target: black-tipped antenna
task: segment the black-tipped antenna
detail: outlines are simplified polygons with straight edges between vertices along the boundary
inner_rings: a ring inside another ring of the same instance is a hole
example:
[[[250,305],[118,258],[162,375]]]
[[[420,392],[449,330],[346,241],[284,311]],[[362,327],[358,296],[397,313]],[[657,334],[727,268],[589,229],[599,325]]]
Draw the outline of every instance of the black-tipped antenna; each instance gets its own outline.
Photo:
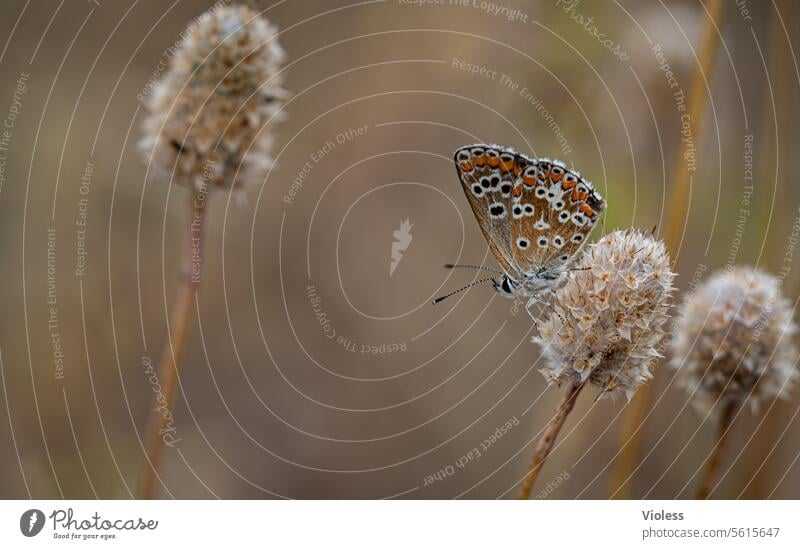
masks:
[[[467,268],[479,270],[483,270],[497,273],[498,274],[504,274],[502,271],[492,268],[480,265],[464,264],[454,264],[448,263],[443,266],[448,269],[463,268]]]
[[[436,298],[432,302],[434,305],[455,294],[465,290],[471,287],[476,285],[487,281],[492,280],[492,277],[486,277],[488,278],[481,279],[459,289],[442,296]]]

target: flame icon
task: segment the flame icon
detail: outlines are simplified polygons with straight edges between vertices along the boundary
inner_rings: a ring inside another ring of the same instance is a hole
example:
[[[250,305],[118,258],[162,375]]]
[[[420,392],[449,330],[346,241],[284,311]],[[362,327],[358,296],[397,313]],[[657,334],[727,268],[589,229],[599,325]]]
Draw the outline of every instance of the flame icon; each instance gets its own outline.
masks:
[[[394,240],[391,247],[390,277],[392,276],[403,257],[403,253],[408,249],[413,237],[410,231],[413,226],[408,218],[401,222],[399,229],[394,231],[393,234]]]
[[[45,515],[41,510],[35,509],[31,509],[24,512],[20,519],[20,529],[22,534],[27,537],[33,537],[40,533],[45,524]]]

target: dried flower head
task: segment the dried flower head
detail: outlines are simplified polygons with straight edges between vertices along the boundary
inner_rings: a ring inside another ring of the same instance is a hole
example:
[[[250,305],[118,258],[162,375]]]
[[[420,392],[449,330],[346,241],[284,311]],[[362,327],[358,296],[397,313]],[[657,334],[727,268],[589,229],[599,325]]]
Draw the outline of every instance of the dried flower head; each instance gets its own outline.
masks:
[[[671,363],[678,371],[680,381],[693,396],[694,403],[706,410],[718,401],[741,401],[748,396],[752,406],[757,406],[762,399],[785,395],[797,376],[794,364],[798,352],[793,339],[797,329],[792,317],[792,307],[787,299],[781,296],[777,279],[769,274],[747,267],[737,267],[728,272],[719,271],[698,287],[694,295],[688,295],[682,304],[671,348],[673,356]]]
[[[580,263],[588,269],[573,271],[566,282],[555,292],[554,311],[539,327],[539,335],[532,339],[541,346],[547,367],[540,371],[549,382],[588,381],[602,390],[601,397],[625,394],[628,398],[652,376],[651,372],[655,359],[660,356],[657,347],[662,340],[675,276],[670,267],[669,256],[663,243],[644,233],[631,229],[606,235],[586,251]]]
[[[204,185],[211,187],[240,188],[241,183],[261,179],[271,164],[270,153],[273,139],[269,125],[277,121],[283,97],[281,66],[285,55],[277,40],[275,28],[248,6],[224,6],[210,9],[188,26],[163,78],[156,83],[146,103],[149,114],[144,123],[140,146],[148,156],[156,173],[197,189]]]

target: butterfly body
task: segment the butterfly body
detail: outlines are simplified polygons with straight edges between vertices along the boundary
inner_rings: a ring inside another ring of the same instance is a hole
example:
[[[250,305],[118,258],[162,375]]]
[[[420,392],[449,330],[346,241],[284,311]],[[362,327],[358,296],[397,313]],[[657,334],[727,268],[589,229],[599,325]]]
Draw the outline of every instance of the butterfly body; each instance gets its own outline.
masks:
[[[535,159],[495,145],[478,144],[459,148],[454,155],[457,173],[468,201],[493,254],[499,262],[503,272],[493,283],[495,291],[507,298],[528,297],[530,305],[537,295],[555,287],[565,274],[570,264],[587,239],[606,206],[605,202],[588,181],[557,160]]]
[[[549,273],[543,272],[530,275],[520,275],[518,279],[507,274],[503,274],[492,281],[494,289],[502,296],[511,299],[515,299],[520,296],[531,298],[548,289],[557,284],[562,274],[553,272]]]

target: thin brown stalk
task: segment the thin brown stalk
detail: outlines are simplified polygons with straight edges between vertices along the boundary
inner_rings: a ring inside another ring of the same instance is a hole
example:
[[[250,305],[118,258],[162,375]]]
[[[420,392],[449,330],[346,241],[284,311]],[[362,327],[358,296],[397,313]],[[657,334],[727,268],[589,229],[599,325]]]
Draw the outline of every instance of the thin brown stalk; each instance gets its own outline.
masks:
[[[161,461],[168,421],[172,416],[175,392],[179,379],[180,369],[191,324],[195,297],[200,281],[200,271],[203,260],[202,248],[206,213],[204,209],[206,195],[194,191],[191,195],[190,211],[179,269],[179,279],[176,298],[171,309],[166,341],[161,354],[158,376],[160,391],[154,393],[153,401],[151,405],[146,442],[146,461],[140,482],[138,493],[139,499],[152,499],[155,493],[158,471]]]
[[[702,43],[687,97],[687,111],[692,129],[692,135],[695,145],[699,144],[703,116],[708,104],[707,81],[714,67],[719,48],[719,33],[716,27],[721,22],[724,4],[722,0],[709,0],[707,4],[708,16],[705,20]],[[630,499],[632,491],[631,478],[639,460],[641,444],[641,428],[651,404],[652,394],[651,384],[645,384],[638,391],[626,410],[620,435],[620,454],[611,478],[611,497],[618,499]],[[672,197],[664,233],[664,239],[671,257],[677,261],[681,240],[684,230],[690,195],[690,173],[686,165],[679,139],[673,170]]]
[[[714,446],[708,458],[708,463],[704,474],[699,486],[696,499],[707,499],[713,490],[716,477],[718,472],[725,443],[738,407],[738,402],[734,400],[724,405],[720,419]]]
[[[552,450],[557,437],[566,420],[567,416],[572,410],[578,395],[586,384],[586,382],[575,381],[569,387],[559,404],[556,412],[548,424],[544,434],[538,443],[532,461],[531,466],[516,498],[518,499],[528,500],[541,468]]]

